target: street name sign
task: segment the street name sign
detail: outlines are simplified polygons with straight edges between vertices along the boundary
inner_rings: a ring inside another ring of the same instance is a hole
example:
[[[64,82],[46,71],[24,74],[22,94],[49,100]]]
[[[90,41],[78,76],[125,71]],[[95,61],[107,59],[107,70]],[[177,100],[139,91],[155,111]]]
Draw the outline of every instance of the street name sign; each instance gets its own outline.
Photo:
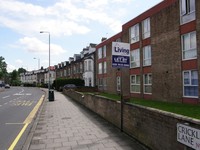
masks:
[[[177,141],[183,144],[196,150],[200,150],[200,130],[198,129],[196,129],[186,125],[177,123]]]

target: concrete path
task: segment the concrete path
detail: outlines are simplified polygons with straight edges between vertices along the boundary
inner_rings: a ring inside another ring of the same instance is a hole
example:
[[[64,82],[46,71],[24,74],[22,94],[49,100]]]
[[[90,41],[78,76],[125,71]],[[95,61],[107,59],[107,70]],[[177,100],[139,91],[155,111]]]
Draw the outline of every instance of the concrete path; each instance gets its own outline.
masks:
[[[42,108],[36,120],[37,124],[36,123],[35,128],[32,132],[32,136],[30,140],[29,150],[142,150],[146,149],[136,141],[131,138],[123,133],[118,129],[94,113],[85,108],[81,105],[75,102],[69,98],[58,92],[54,91],[55,101],[51,102],[45,100]]]

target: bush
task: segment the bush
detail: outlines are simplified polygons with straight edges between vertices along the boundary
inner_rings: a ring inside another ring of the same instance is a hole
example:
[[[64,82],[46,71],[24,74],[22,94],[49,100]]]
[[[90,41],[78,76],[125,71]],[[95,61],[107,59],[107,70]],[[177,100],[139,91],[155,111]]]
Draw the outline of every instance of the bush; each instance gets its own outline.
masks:
[[[59,91],[60,89],[60,87],[62,87],[67,84],[75,84],[77,87],[84,86],[84,80],[80,79],[65,79],[59,78],[55,80],[54,79],[53,86],[54,88]]]

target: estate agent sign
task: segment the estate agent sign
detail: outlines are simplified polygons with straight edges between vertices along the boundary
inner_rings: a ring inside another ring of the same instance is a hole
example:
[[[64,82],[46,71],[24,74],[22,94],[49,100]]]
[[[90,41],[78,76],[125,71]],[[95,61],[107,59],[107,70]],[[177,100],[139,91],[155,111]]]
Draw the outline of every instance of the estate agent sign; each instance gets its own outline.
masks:
[[[126,67],[124,68],[129,68],[130,66],[130,44],[128,43],[116,42],[112,42],[112,67],[122,68]]]
[[[192,148],[196,150],[200,150],[200,130],[190,127],[189,126],[177,123],[177,141]]]

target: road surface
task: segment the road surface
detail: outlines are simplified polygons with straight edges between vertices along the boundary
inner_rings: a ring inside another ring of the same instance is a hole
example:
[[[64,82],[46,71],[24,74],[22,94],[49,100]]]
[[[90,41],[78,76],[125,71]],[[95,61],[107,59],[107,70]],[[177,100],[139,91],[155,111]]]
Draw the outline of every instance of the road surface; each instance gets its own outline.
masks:
[[[12,87],[9,89],[5,89],[4,91],[0,92],[0,149],[2,150],[6,150],[13,146],[15,147],[12,142],[16,141],[16,138],[20,138],[19,134],[22,129],[26,129],[28,128],[24,128],[25,123],[24,123],[27,118],[33,109],[44,94],[45,93],[38,88],[26,87]],[[28,122],[27,127],[29,124]]]

